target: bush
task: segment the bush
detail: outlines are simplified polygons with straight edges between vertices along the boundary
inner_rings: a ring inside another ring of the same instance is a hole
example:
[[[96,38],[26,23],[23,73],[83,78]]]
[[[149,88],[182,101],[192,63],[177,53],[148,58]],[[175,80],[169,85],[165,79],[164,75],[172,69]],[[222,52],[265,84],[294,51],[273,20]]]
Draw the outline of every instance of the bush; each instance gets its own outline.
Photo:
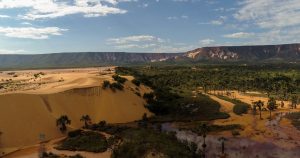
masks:
[[[247,114],[248,110],[248,105],[242,104],[236,104],[235,106],[234,104],[233,111],[234,113],[238,115]]]
[[[154,100],[154,93],[152,92],[148,93],[144,93],[143,98],[148,102],[150,102]]]
[[[104,152],[107,150],[108,146],[107,140],[106,140],[105,136],[95,132],[82,132],[81,134],[74,137],[69,137],[62,142],[56,149],[60,150],[79,151],[84,151],[100,153],[98,152]]]
[[[232,130],[232,135],[235,136],[239,136],[240,135],[239,131],[235,130]]]
[[[127,81],[127,79],[122,77],[118,75],[113,75],[112,78],[117,82],[123,84]]]
[[[135,94],[140,97],[141,97],[141,94],[139,92],[135,92]],[[0,89],[1,89],[1,88],[0,87]]]
[[[82,158],[84,157],[79,154],[77,154],[73,156],[66,156],[68,157],[63,156],[63,157],[52,153],[50,152],[51,153],[44,152],[42,156],[44,158]]]
[[[117,88],[119,90],[123,90],[124,88],[124,87],[121,83],[117,82],[113,83],[110,85],[110,87],[114,92]]]
[[[296,127],[299,131],[300,129],[300,112],[296,112],[288,114],[287,113],[286,118],[287,118],[291,120],[294,127]]]
[[[68,134],[69,137],[73,137],[80,136],[82,132],[82,130],[78,129],[79,130],[70,131]]]
[[[139,87],[141,83],[139,80],[135,79],[134,80],[133,78],[132,83]]]
[[[111,87],[110,86],[110,82],[106,80],[104,82],[103,80],[102,87],[104,89]]]
[[[146,129],[131,129],[122,133],[123,138],[124,142],[118,147],[113,149],[113,153],[111,157],[114,158],[134,158],[147,157],[148,154],[152,152],[159,153],[165,157],[178,158],[186,158],[197,157],[201,156],[197,154],[188,147],[187,144],[179,142],[174,135],[170,134],[156,132],[152,130]]]

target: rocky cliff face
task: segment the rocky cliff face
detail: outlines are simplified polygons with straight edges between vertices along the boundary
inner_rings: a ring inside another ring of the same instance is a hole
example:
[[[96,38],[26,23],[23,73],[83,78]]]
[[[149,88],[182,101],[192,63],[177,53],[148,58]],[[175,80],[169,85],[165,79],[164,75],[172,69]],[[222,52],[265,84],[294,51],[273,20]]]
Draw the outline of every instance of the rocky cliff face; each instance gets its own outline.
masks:
[[[300,44],[287,44],[283,45],[273,45],[251,46],[229,46],[213,47],[209,47],[199,48],[192,51],[187,52],[184,56],[195,60],[207,59],[224,60],[270,60],[274,59],[295,60],[300,60]]]

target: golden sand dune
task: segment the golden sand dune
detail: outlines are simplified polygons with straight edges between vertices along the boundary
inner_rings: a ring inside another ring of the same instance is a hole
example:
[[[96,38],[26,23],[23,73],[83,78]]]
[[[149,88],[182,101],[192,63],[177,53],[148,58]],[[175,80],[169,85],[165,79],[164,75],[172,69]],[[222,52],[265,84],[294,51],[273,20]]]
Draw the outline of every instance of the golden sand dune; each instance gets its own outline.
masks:
[[[104,79],[111,80],[111,75],[99,75],[99,73],[92,73],[88,72],[84,77],[83,73],[75,74],[67,74],[62,75],[66,81],[55,83],[49,83],[37,88],[36,90],[18,90],[0,95],[0,130],[2,134],[0,137],[0,148],[13,149],[33,145],[39,143],[39,138],[40,134],[45,134],[47,141],[62,136],[56,125],[56,119],[62,115],[67,115],[72,122],[69,128],[73,129],[82,127],[83,123],[79,121],[82,115],[89,115],[94,123],[104,120],[110,123],[122,123],[134,121],[140,119],[144,113],[151,115],[144,107],[145,102],[142,97],[134,94],[138,92],[142,94],[151,90],[144,86],[137,87],[128,81],[124,85],[124,90],[114,92],[109,89],[105,90],[100,86]],[[47,74],[45,79],[53,80],[52,74]],[[133,77],[128,77],[129,81]],[[61,74],[65,72],[58,72]]]

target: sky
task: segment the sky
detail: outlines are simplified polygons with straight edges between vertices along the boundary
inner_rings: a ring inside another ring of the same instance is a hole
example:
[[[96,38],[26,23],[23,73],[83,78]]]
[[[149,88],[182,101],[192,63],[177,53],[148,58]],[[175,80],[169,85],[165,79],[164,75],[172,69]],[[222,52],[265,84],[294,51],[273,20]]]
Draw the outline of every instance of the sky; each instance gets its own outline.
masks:
[[[48,53],[71,52],[152,52],[156,53],[163,52],[169,53],[174,52],[183,52],[195,49],[200,47],[232,45],[253,45],[274,44],[295,43],[300,42],[300,0],[0,0],[0,54],[33,54]]]

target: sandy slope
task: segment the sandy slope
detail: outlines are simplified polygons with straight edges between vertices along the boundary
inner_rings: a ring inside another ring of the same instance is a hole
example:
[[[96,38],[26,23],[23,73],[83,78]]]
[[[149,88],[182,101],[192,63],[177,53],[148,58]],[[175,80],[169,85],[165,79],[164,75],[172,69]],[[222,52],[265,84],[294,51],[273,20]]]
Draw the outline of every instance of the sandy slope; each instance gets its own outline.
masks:
[[[80,120],[81,116],[87,114],[91,117],[93,122],[98,122],[102,120],[112,123],[120,123],[129,122],[140,119],[144,113],[151,115],[144,107],[145,102],[142,97],[138,96],[134,93],[139,92],[142,94],[151,90],[143,86],[137,87],[129,81],[126,82],[124,91],[118,91],[114,92],[109,89],[103,90],[100,86],[104,80],[111,80],[112,74],[108,74],[100,75],[98,69],[78,70],[66,70],[47,70],[45,77],[41,80],[52,80],[49,82],[33,89],[18,89],[7,92],[3,92],[0,96],[0,130],[2,134],[0,137],[0,152],[13,150],[39,143],[39,134],[45,134],[47,141],[62,136],[56,125],[56,119],[62,115],[66,115],[70,118],[72,122],[69,128],[80,128],[83,124]],[[51,81],[56,80],[55,74],[59,74],[64,78],[64,82],[53,82]],[[127,77],[130,81],[133,77]]]

